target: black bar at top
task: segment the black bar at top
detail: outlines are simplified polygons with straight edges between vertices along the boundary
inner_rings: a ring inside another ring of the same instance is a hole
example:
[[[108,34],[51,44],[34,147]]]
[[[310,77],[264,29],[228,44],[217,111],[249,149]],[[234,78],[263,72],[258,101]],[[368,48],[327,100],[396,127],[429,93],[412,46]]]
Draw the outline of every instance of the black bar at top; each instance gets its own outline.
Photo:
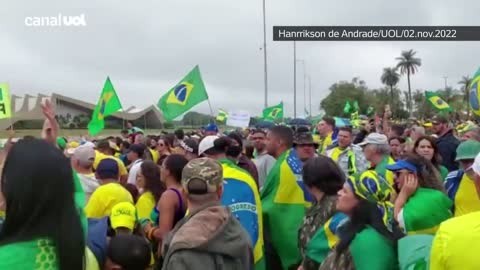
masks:
[[[480,26],[273,26],[273,40],[276,41],[368,41],[480,41]],[[338,33],[335,37],[334,33]]]

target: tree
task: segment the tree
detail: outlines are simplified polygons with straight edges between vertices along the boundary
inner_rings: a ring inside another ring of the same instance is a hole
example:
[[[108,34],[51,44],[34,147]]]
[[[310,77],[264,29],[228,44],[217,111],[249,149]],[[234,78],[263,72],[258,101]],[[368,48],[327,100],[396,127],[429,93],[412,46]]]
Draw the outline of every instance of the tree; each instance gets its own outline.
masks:
[[[384,68],[383,73],[381,77],[381,82],[386,85],[390,87],[390,104],[393,104],[394,100],[394,98],[393,87],[397,85],[399,81],[400,76],[395,67],[393,68]]]
[[[468,76],[463,76],[462,79],[457,83],[463,86],[464,101],[467,107],[467,116],[469,119],[470,113],[470,105],[469,103],[470,87],[472,80],[472,78],[467,75]]]
[[[335,116],[339,116],[344,115],[343,110],[346,101],[357,101],[360,107],[365,109],[367,102],[365,95],[367,88],[363,81],[359,81],[359,78],[354,78],[351,82],[343,81],[334,84],[329,88],[330,92],[328,96],[321,101],[320,106],[325,112],[328,115]]]
[[[416,53],[413,49],[411,49],[407,51],[402,51],[401,56],[396,58],[396,60],[400,61],[397,63],[397,68],[399,68],[401,74],[407,74],[408,86],[408,103],[407,107],[411,115],[412,111],[412,97],[410,79],[410,75],[414,75],[418,70],[419,69],[417,68],[421,66],[421,59],[415,57]]]

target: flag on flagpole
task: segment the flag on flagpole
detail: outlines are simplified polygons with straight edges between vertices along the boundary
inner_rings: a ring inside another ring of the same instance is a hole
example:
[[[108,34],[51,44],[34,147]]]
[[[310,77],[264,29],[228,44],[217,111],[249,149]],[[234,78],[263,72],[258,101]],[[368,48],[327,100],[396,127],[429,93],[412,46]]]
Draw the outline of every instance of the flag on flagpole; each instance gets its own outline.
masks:
[[[359,107],[358,102],[356,101],[354,101],[353,108],[354,112],[357,112],[358,113],[360,108]]]
[[[350,101],[346,101],[345,105],[344,106],[343,112],[346,114],[350,113],[351,109],[351,106],[349,102]]]
[[[283,119],[284,115],[284,111],[283,102],[282,102],[277,105],[270,107],[265,108],[263,111],[263,119],[267,121],[273,121],[279,119]]]
[[[0,83],[0,119],[9,118],[11,118],[11,103],[9,87],[7,83]]]
[[[435,109],[439,111],[451,111],[451,109],[449,105],[436,93],[429,91],[425,91],[425,96],[426,98]]]
[[[472,81],[470,85],[469,102],[471,106],[472,110],[475,115],[480,116],[480,67],[474,75]]]
[[[224,122],[228,117],[228,113],[222,109],[218,109],[218,113],[216,119],[218,121]]]
[[[91,120],[88,125],[88,132],[93,136],[97,135],[100,131],[104,129],[105,122],[104,118],[116,112],[122,108],[122,106],[114,88],[108,76],[107,78],[98,102],[93,112]]]
[[[163,116],[165,120],[170,121],[186,112],[199,103],[208,99],[208,95],[203,82],[198,65],[197,65],[176,85],[160,98],[157,105],[159,109],[163,112]]]

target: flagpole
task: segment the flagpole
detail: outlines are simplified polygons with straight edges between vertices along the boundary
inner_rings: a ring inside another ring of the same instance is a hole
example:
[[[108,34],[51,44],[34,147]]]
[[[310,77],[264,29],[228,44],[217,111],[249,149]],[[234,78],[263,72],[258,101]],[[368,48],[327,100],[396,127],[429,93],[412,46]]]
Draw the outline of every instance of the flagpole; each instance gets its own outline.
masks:
[[[311,84],[311,79],[310,75],[308,76],[309,82],[309,115],[311,119],[312,113],[312,99]]]
[[[209,97],[207,100],[209,105],[211,117],[214,118],[213,110],[211,104]],[[212,121],[216,122],[215,119]]]
[[[147,131],[147,127],[146,114],[143,115],[144,121],[144,125],[145,133]]]
[[[293,44],[293,48],[294,68],[294,73],[293,71],[294,80],[293,85],[294,83],[294,100],[293,98],[294,106],[294,118],[296,118],[296,43],[294,39]]]
[[[263,47],[264,59],[264,83],[265,91],[264,96],[265,94],[264,101],[264,108],[267,108],[268,106],[268,85],[267,66],[267,57],[266,38],[266,9],[265,0],[263,0],[263,21],[264,41]]]

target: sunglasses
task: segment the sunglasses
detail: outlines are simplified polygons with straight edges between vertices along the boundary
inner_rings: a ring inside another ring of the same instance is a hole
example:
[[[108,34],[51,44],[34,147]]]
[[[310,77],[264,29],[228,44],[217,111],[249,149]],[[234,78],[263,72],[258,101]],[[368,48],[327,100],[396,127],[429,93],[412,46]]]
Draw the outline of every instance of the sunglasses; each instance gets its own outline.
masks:
[[[313,144],[297,144],[297,146],[302,147],[311,147],[315,148],[315,145]]]

